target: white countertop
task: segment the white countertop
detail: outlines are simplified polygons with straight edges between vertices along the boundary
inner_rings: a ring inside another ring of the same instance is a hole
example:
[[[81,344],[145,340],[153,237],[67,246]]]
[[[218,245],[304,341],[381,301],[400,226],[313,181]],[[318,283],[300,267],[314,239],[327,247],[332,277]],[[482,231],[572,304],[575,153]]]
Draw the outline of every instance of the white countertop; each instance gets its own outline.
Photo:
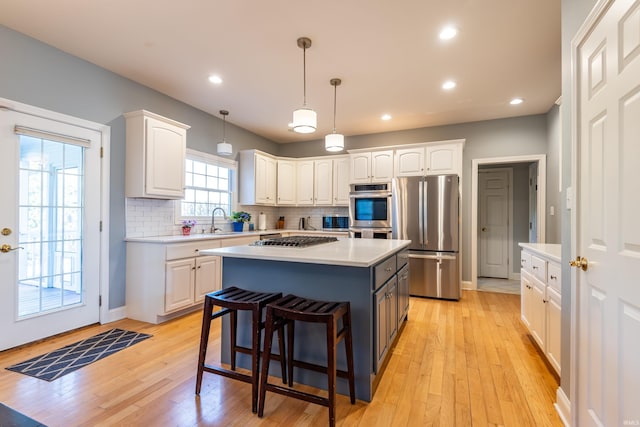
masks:
[[[348,232],[341,230],[334,231],[328,230],[306,230],[284,229],[273,229],[269,230],[240,232],[226,232],[213,234],[211,233],[197,234],[195,233],[188,236],[180,235],[151,236],[147,237],[129,237],[125,238],[125,242],[152,243],[180,243],[203,240],[208,240],[229,239],[250,236],[258,236],[266,234],[280,233],[314,235],[340,234],[348,238]]]
[[[559,263],[561,262],[561,244],[535,243],[519,243],[519,246],[530,251]]]
[[[299,248],[293,247],[259,246],[246,245],[204,250],[200,251],[200,255],[215,255],[225,257],[279,261],[360,267],[369,267],[408,246],[412,242],[408,240],[360,239],[350,238],[313,246]]]

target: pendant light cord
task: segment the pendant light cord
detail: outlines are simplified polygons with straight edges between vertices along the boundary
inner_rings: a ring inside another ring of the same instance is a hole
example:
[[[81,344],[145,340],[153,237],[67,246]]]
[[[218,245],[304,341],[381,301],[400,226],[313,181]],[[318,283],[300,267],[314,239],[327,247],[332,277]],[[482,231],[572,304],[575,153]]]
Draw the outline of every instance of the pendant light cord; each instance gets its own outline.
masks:
[[[338,84],[334,85],[334,102],[333,121],[333,133],[336,133],[336,108],[337,100],[336,102],[337,94],[337,85]]]
[[[306,106],[306,43],[303,48],[303,106]]]

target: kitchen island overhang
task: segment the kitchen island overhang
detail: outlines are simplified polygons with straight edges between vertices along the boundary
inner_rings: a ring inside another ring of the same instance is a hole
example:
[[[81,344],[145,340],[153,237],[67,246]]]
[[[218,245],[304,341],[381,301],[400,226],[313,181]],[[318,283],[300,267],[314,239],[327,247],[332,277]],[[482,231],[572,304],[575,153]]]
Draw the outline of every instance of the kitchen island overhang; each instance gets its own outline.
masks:
[[[331,301],[349,301],[351,305],[356,391],[357,398],[366,401],[371,401],[380,376],[381,322],[391,323],[388,315],[381,316],[378,294],[390,283],[397,283],[397,271],[409,268],[403,255],[411,241],[403,240],[344,239],[316,246],[300,248],[265,247],[245,245],[200,251],[202,255],[214,255],[223,257],[222,288],[236,286],[248,290],[289,293],[312,299]],[[326,364],[326,336],[323,326],[315,324],[296,324],[295,358],[313,363]],[[327,386],[326,375],[300,369],[294,371],[294,381],[323,389]],[[221,358],[224,364],[230,361],[228,320],[223,319],[221,338]],[[250,343],[250,318],[239,312],[239,325],[248,325],[238,329],[238,343],[245,345]],[[398,309],[398,287],[394,286],[396,299],[386,298],[385,304],[396,304],[397,324],[406,319],[406,310]],[[338,368],[343,369],[347,366],[342,343],[338,349]],[[338,378],[337,393],[348,394],[346,379]],[[238,355],[238,366],[249,367],[249,358],[244,355]],[[271,363],[270,374],[280,376],[279,365]],[[384,344],[387,351],[392,341]],[[383,325],[384,332],[389,329]],[[408,286],[406,300],[408,304]]]

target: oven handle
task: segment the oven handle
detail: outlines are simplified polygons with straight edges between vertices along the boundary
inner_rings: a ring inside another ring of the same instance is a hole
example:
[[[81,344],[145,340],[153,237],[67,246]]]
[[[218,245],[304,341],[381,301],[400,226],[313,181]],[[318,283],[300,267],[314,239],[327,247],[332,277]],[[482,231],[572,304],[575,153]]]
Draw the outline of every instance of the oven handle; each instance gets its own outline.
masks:
[[[440,260],[438,259],[445,260],[455,260],[457,256],[451,255],[425,255],[409,254],[408,256],[409,258],[422,259],[433,259]]]
[[[393,193],[389,192],[385,192],[383,193],[351,193],[349,197],[352,198],[391,198]]]

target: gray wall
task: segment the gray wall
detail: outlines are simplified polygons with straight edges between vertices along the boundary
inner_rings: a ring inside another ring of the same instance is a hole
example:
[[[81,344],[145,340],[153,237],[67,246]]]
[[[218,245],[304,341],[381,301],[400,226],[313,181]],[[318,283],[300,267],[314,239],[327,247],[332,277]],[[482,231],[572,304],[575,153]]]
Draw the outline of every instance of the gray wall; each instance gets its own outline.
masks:
[[[571,186],[572,175],[571,152],[572,129],[571,124],[574,107],[572,100],[573,93],[571,75],[572,65],[571,42],[574,37],[591,10],[596,5],[596,0],[562,0],[561,9],[562,77],[562,102],[560,122],[562,138],[562,184],[563,190],[560,196],[562,202],[561,217],[562,269],[562,329],[561,368],[562,372],[561,387],[569,398],[573,399],[570,387],[572,362],[570,353],[571,319],[572,315],[571,310],[572,290],[571,273],[568,263],[572,257],[571,248],[572,239],[571,226],[571,212],[566,209],[565,201],[567,188]]]
[[[561,239],[561,213],[562,209],[561,200],[561,193],[559,189],[561,153],[562,148],[561,143],[560,108],[556,104],[547,114],[547,138],[548,142],[547,171],[547,184],[546,201],[547,205],[546,222],[546,243],[560,243]],[[552,206],[554,210],[554,214],[552,216],[550,210]]]
[[[124,188],[125,122],[122,114],[129,111],[145,109],[192,126],[187,135],[188,147],[214,154],[217,141],[222,137],[222,121],[217,118],[101,68],[4,27],[0,25],[0,51],[2,55],[0,62],[0,97],[105,124],[111,126],[110,203],[110,266],[109,307],[114,308],[125,305],[125,205]],[[226,130],[227,140],[233,143],[234,152],[241,149],[256,148],[269,152],[278,152],[277,144],[228,123]]]
[[[345,137],[346,150],[354,149],[455,139],[466,139],[463,157],[462,208],[462,280],[471,281],[471,240],[470,236],[471,224],[471,165],[473,159],[540,154],[547,155],[547,139],[548,133],[547,116],[546,114],[442,126],[376,134]],[[282,145],[279,155],[295,157],[326,155],[322,140],[308,142]],[[547,170],[549,174],[557,173],[557,169],[552,171]]]

